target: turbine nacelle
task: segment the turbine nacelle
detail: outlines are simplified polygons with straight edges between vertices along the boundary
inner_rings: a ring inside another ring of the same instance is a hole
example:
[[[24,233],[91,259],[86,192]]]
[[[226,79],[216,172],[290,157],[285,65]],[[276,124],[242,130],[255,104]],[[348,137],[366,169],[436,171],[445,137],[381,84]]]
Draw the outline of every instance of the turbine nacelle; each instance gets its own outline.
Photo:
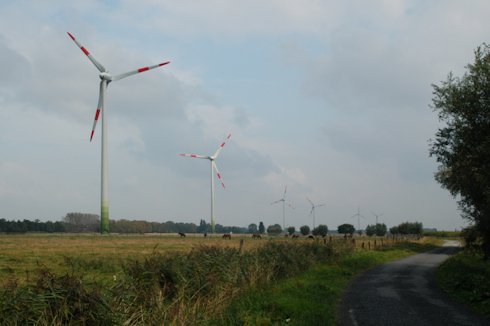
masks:
[[[103,72],[99,74],[100,79],[103,80],[108,81],[106,82],[111,82],[112,80],[112,75],[111,75],[107,72]]]

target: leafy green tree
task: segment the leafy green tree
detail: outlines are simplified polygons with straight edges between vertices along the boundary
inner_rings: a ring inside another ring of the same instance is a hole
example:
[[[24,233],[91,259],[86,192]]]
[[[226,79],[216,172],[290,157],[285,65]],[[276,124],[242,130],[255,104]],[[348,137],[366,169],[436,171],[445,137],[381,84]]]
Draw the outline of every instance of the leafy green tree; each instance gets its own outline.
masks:
[[[385,236],[387,232],[387,226],[383,223],[379,223],[375,225],[375,232],[376,236]]]
[[[382,224],[378,223],[374,225],[368,225],[366,228],[366,234],[367,236],[371,236],[375,235],[378,236],[382,236],[386,235],[387,231],[387,228],[385,224]]]
[[[291,226],[287,228],[287,231],[289,235],[290,235],[294,234],[296,230],[294,226]]]
[[[262,221],[260,221],[259,224],[259,229],[258,229],[260,234],[264,234],[265,232],[265,227]]]
[[[484,253],[486,259],[490,259],[490,161],[489,157],[490,149],[490,45],[484,43],[476,49],[474,63],[466,65],[467,70],[461,78],[455,77],[450,73],[447,79],[439,85],[432,85],[434,95],[431,106],[437,113],[440,121],[446,124],[436,132],[436,138],[430,143],[430,155],[435,157],[440,166],[435,174],[436,180],[455,197],[459,198],[458,203],[462,212],[463,217],[471,221],[482,240],[481,248]]]
[[[423,224],[419,222],[404,222],[395,227],[390,228],[390,233],[393,234],[400,234],[405,235],[409,234],[418,235],[422,235],[423,231]]]
[[[250,225],[249,223],[248,229],[248,233],[253,234],[257,233],[258,229],[257,224],[253,223],[251,223]]]
[[[395,227],[391,227],[389,230],[392,235],[399,234],[400,234],[398,226],[393,226]]]
[[[319,224],[321,225],[319,225],[313,229],[312,234],[316,236],[322,236],[322,237],[327,235],[328,233],[328,229],[327,225]]]
[[[282,232],[282,228],[279,224],[275,224],[273,225],[269,225],[267,229],[267,233],[269,234],[276,235],[280,234]]]
[[[353,225],[349,224],[343,224],[338,226],[338,233],[343,234],[353,234],[355,231],[355,229]]]
[[[300,230],[301,234],[306,236],[307,235],[310,233],[310,227],[308,225],[304,225],[300,227]]]
[[[365,231],[367,236],[373,236],[376,232],[376,226],[374,225],[367,225]]]
[[[204,219],[202,219],[201,218],[200,223],[196,230],[199,233],[206,233],[207,231],[207,225]]]

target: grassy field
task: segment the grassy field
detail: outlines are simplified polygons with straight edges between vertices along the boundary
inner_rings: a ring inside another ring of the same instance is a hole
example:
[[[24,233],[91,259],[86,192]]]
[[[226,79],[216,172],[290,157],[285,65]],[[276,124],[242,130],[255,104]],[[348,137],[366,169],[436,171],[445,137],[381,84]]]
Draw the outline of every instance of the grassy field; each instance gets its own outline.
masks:
[[[58,325],[75,323],[144,325],[149,324],[203,324],[219,315],[218,324],[253,324],[263,319],[273,322],[277,318],[275,314],[280,304],[268,305],[269,299],[284,303],[286,308],[280,308],[279,318],[283,318],[283,309],[319,304],[317,298],[323,297],[323,303],[332,306],[348,279],[363,269],[386,260],[398,258],[416,252],[413,247],[428,249],[423,240],[411,246],[402,240],[366,238],[345,239],[341,237],[320,239],[273,237],[255,240],[248,236],[235,236],[229,241],[217,235],[205,238],[201,235],[181,238],[176,235],[112,235],[104,236],[96,234],[31,234],[27,235],[0,235],[0,324],[21,324]],[[252,296],[250,301],[259,305],[258,313],[242,316],[237,321],[228,318],[240,316],[227,310],[228,304],[250,292]],[[299,296],[302,288],[314,288],[318,295],[307,299]],[[254,292],[258,289],[269,289],[273,284],[274,293]],[[323,311],[321,315],[325,318],[330,313]]]
[[[12,235],[0,234],[0,285],[10,277],[15,277],[21,280],[29,279],[29,274],[34,270],[40,267],[46,267],[56,272],[62,273],[74,267],[85,271],[91,277],[101,280],[105,278],[112,279],[114,274],[120,272],[121,263],[129,258],[139,258],[147,256],[153,253],[186,252],[200,245],[217,246],[233,248],[239,248],[241,239],[244,240],[243,249],[248,250],[261,245],[264,241],[254,240],[249,237],[234,237],[230,240],[225,240],[218,236],[209,236],[205,238],[201,235],[189,235],[182,239],[176,234],[154,235],[114,235],[84,234],[40,234]]]
[[[200,234],[191,234],[183,238],[176,234],[115,235],[85,234],[36,234],[16,235],[0,234],[0,285],[10,277],[15,277],[21,280],[29,280],[29,274],[34,270],[40,267],[46,267],[57,272],[66,272],[70,268],[76,268],[86,272],[91,277],[98,280],[111,279],[120,272],[121,263],[129,258],[140,258],[153,253],[186,252],[200,245],[239,248],[241,239],[243,241],[243,250],[249,250],[259,246],[269,239],[277,241],[291,241],[292,239],[280,237],[265,237],[261,240],[252,239],[250,235],[234,235],[231,240],[223,240],[220,235],[209,235],[205,238]],[[358,248],[373,249],[382,245],[394,245],[392,240],[368,238],[356,238],[354,245]],[[310,239],[302,238],[293,241],[313,241]],[[341,240],[340,237],[333,240]]]

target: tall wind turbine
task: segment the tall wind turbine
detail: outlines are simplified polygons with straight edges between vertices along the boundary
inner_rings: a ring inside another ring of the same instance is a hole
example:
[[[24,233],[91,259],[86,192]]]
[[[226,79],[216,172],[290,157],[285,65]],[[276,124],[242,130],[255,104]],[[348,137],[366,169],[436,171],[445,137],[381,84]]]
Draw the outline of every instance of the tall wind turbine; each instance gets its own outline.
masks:
[[[365,217],[361,214],[360,213],[360,208],[358,205],[357,213],[352,216],[353,217],[357,217],[358,219],[358,231],[360,231],[360,219],[361,217],[365,219]]]
[[[151,66],[144,67],[114,76],[111,75],[108,70],[91,55],[88,50],[77,41],[72,34],[67,33],[69,36],[101,73],[99,75],[100,79],[99,98],[92,130],[90,136],[90,141],[92,141],[99,116],[100,115],[102,125],[101,154],[101,233],[109,233],[109,212],[108,189],[108,168],[107,155],[108,151],[107,146],[107,121],[105,115],[105,95],[107,87],[111,81],[115,81],[168,64],[169,61],[164,62]]]
[[[222,149],[230,138],[232,134],[229,134],[226,138],[221,144],[216,151],[212,156],[206,156],[195,154],[178,154],[181,156],[195,158],[206,159],[210,161],[211,174],[211,227],[212,233],[215,233],[215,227],[214,204],[214,172],[216,172],[218,178],[221,183],[222,187],[225,188],[221,175],[219,171],[215,162],[220,153]]]
[[[370,212],[375,216],[376,220],[376,226],[378,223],[378,218],[384,215],[381,213],[382,214],[377,214],[373,212]]]
[[[315,208],[318,207],[325,206],[325,204],[319,204],[315,205],[307,196],[307,199],[310,203],[312,207],[309,216],[313,215],[313,229],[315,229]]]
[[[280,199],[271,203],[271,205],[278,204],[276,203],[282,202],[283,220],[283,231],[285,231],[285,212],[286,198],[285,200],[287,190],[287,186],[285,186],[285,191],[284,189],[283,197]],[[293,209],[295,208],[290,204],[288,204],[289,207]]]

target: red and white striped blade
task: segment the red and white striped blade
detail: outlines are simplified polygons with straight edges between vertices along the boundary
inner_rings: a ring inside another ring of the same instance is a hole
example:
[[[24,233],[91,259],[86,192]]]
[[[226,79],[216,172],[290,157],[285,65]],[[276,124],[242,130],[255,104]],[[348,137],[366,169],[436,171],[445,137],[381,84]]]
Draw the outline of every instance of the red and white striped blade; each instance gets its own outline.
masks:
[[[101,81],[100,83],[99,98],[97,107],[94,120],[93,126],[90,137],[90,140],[91,142],[94,135],[95,130],[98,120],[100,113],[103,109],[103,103],[104,81]]]
[[[166,62],[161,63],[151,66],[143,67],[132,71],[117,75],[112,78],[113,81],[122,79],[136,74],[140,73],[156,68],[166,65],[170,63],[170,61],[168,61]]]
[[[69,36],[76,44],[89,59],[96,67],[100,72],[106,72],[106,70],[104,66],[100,63],[90,54],[88,50],[79,43],[71,33],[67,32],[67,33]]]
[[[224,189],[225,187],[225,186],[223,182],[222,177],[219,171],[215,162],[216,161],[212,161],[211,163],[213,168],[214,169],[221,184]]]
[[[204,156],[196,154],[179,154],[179,156],[188,157],[197,158],[206,159],[210,159],[210,157],[208,156]]]
[[[223,148],[228,140],[231,138],[231,132],[221,144],[213,156],[215,158],[217,158]]]

